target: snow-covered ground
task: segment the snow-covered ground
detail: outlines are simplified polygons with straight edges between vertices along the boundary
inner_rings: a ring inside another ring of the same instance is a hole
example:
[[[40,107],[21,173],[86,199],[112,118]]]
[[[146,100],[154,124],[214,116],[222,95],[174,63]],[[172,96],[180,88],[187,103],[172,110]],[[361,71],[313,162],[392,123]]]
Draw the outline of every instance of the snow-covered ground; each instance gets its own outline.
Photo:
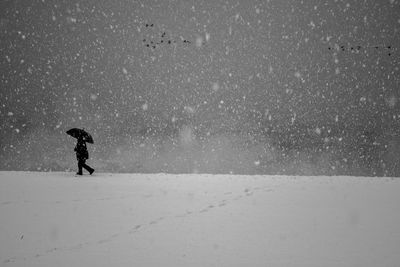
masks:
[[[303,177],[265,176],[138,174],[104,174],[98,173],[93,176],[74,177],[71,173],[0,172],[0,266],[172,266],[308,266],[400,266],[400,179],[351,177]]]

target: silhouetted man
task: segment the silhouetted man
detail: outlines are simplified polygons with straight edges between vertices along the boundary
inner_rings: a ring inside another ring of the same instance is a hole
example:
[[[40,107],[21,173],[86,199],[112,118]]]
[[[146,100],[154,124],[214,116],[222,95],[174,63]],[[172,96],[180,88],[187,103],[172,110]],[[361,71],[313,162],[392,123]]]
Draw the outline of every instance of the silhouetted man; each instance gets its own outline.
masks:
[[[86,146],[86,142],[82,139],[84,138],[78,138],[77,140],[77,144],[74,150],[76,152],[76,156],[78,161],[78,170],[77,175],[82,175],[82,167],[85,168],[91,175],[94,171],[94,169],[89,166],[85,163],[88,158],[89,158],[89,154]]]

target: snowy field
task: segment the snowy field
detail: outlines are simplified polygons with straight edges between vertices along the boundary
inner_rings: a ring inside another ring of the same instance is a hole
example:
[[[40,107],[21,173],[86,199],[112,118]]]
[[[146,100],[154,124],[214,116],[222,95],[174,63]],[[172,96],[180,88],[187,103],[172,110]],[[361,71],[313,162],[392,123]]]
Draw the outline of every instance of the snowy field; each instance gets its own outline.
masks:
[[[182,266],[325,266],[400,266],[400,179],[351,177],[306,177],[262,176],[142,174],[106,174],[98,173],[93,176],[74,177],[73,173],[0,172],[0,266],[169,266],[173,267]]]

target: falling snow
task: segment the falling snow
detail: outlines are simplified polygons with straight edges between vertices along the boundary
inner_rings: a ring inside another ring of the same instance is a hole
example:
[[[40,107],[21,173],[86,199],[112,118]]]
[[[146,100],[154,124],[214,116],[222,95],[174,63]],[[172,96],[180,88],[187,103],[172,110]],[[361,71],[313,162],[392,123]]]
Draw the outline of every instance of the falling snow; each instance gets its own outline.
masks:
[[[313,166],[326,174],[400,175],[400,166],[392,160],[399,157],[400,106],[399,101],[400,68],[399,45],[400,19],[398,13],[400,2],[395,0],[358,2],[338,1],[322,1],[315,3],[296,1],[202,1],[190,3],[183,1],[155,1],[114,3],[110,0],[101,3],[91,0],[74,2],[28,1],[15,5],[8,1],[0,2],[0,54],[1,73],[0,86],[0,133],[2,140],[0,150],[0,169],[66,170],[70,164],[68,140],[64,132],[71,127],[84,127],[94,135],[98,143],[92,147],[95,161],[105,170],[124,171],[190,172],[197,171],[259,173],[303,173],[309,171],[305,166]],[[215,167],[210,161],[218,157],[224,162]],[[37,154],[44,154],[53,160],[42,160]]]

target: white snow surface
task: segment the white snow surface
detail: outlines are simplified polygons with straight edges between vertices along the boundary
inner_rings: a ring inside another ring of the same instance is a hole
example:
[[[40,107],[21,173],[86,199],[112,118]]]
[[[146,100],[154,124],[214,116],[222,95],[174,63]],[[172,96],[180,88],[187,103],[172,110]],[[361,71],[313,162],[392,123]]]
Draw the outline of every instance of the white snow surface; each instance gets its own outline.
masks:
[[[164,174],[109,174],[97,173],[93,176],[76,177],[70,173],[12,172],[0,172],[0,266],[150,266],[230,266],[363,266],[400,266],[400,179],[391,178],[341,177],[307,177],[192,174],[186,175]]]

